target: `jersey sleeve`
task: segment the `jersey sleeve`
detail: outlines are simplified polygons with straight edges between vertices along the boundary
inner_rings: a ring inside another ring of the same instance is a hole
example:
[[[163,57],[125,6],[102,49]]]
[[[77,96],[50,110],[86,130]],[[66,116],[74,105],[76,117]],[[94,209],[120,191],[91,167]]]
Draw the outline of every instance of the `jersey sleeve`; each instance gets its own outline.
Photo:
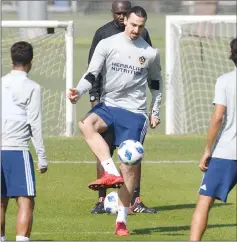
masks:
[[[213,104],[218,104],[222,105],[227,106],[227,100],[225,88],[225,82],[222,80],[224,79],[218,78],[215,86],[215,94],[213,102]]]
[[[80,96],[91,89],[102,69],[106,59],[107,55],[107,48],[105,40],[101,40],[96,47],[87,71],[83,76],[78,83],[77,88],[79,95]]]
[[[30,126],[32,138],[31,139],[36,151],[36,153],[38,157],[38,166],[40,169],[45,168],[47,168],[47,163],[45,149],[43,138],[42,125],[42,106],[41,108],[42,102],[41,93],[41,89],[39,85],[38,85],[33,89],[31,97],[27,106],[26,105],[27,119],[28,123]]]
[[[150,115],[160,118],[160,109],[162,98],[162,78],[161,73],[160,56],[159,51],[157,48],[155,57],[150,64],[148,71],[148,82],[152,97],[152,99],[150,107]]]

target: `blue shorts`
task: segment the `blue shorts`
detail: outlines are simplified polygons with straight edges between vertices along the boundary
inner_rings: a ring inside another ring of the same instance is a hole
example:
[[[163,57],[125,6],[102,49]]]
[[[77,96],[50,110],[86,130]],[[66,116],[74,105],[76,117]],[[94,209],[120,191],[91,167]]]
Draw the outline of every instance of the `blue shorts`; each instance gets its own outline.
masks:
[[[199,190],[199,194],[215,198],[224,202],[226,202],[228,194],[237,183],[237,160],[232,160],[217,158],[211,158],[208,166],[208,170],[205,173]]]
[[[35,184],[35,180],[34,167],[32,157],[29,151],[20,151],[2,150],[1,153],[1,196],[4,197],[32,196],[35,197],[36,195]]]
[[[107,106],[103,103],[100,103],[93,108],[92,108],[90,112],[88,113],[94,113],[104,120],[108,127],[108,130],[111,130],[111,132],[114,132],[114,140],[113,145],[118,146],[124,141],[130,139],[132,139],[140,142],[143,143],[147,132],[148,124],[148,120],[146,115],[132,112],[126,110],[121,108],[115,107]]]

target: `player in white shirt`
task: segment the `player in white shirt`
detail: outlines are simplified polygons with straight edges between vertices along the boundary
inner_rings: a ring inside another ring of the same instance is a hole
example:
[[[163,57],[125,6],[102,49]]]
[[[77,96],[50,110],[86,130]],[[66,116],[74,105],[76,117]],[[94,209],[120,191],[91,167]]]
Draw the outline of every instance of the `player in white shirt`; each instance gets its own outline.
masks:
[[[13,69],[10,73],[1,78],[2,91],[1,100],[2,115],[1,120],[2,124],[1,141],[1,241],[6,240],[5,233],[5,216],[8,204],[9,198],[15,198],[17,202],[18,208],[16,226],[16,241],[28,241],[31,233],[33,219],[34,199],[36,195],[35,182],[34,166],[28,143],[31,139],[38,156],[38,164],[37,171],[40,173],[45,173],[48,166],[45,153],[42,130],[41,95],[41,88],[37,83],[29,79],[27,75],[31,68],[33,56],[33,47],[27,42],[21,41],[14,44],[11,48],[11,54]]]
[[[190,241],[200,241],[206,229],[209,212],[216,198],[217,199],[226,202],[229,193],[237,183],[237,173],[236,128],[236,102],[237,104],[236,95],[237,72],[235,67],[235,70],[220,76],[217,80],[215,88],[215,97],[213,103],[215,107],[210,123],[208,133],[206,147],[199,166],[201,171],[205,172],[199,191],[199,196],[192,220],[190,236]],[[237,67],[237,37],[230,42],[231,51],[230,58]]]
[[[79,124],[80,129],[87,143],[93,152],[99,158],[106,174],[99,179],[89,184],[89,188],[96,190],[102,187],[118,187],[122,185],[119,191],[119,202],[118,215],[116,221],[115,233],[120,236],[128,236],[129,232],[126,227],[126,219],[129,207],[133,194],[135,183],[136,166],[127,166],[120,164],[121,172],[123,177],[121,177],[111,157],[108,146],[100,134],[106,131],[111,127],[114,131],[114,145],[118,146],[124,141],[130,139],[136,140],[143,143],[147,130],[148,125],[146,97],[146,92],[148,76],[152,97],[151,108],[149,114],[149,121],[151,128],[155,128],[159,124],[160,120],[159,114],[162,94],[161,89],[162,84],[159,49],[154,49],[140,36],[145,26],[147,15],[144,9],[138,6],[130,8],[127,14],[124,21],[126,27],[124,32],[118,34],[100,41],[95,50],[87,72],[80,81],[76,89],[70,89],[68,96],[72,103],[75,103],[84,93],[90,89],[99,73],[103,74],[103,89],[100,101]]]

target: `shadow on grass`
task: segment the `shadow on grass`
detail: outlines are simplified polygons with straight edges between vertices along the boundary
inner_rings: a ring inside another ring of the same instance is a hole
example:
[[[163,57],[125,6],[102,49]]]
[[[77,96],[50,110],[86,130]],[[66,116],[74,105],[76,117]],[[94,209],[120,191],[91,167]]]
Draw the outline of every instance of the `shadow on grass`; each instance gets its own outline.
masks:
[[[196,206],[196,204],[179,204],[175,205],[162,206],[152,207],[159,212],[158,213],[160,212],[158,211],[164,211],[175,210],[184,209],[195,208]],[[232,205],[232,203],[215,203],[214,202],[213,207],[219,207]]]
[[[157,227],[149,228],[137,229],[133,230],[131,234],[137,235],[140,234],[149,234],[157,232],[162,233],[171,232],[175,232],[184,231],[190,230],[190,226],[170,226],[166,227]],[[229,227],[233,227],[237,226],[237,224],[215,224],[211,225],[208,225],[207,228],[220,228]],[[174,235],[173,233],[171,234]]]

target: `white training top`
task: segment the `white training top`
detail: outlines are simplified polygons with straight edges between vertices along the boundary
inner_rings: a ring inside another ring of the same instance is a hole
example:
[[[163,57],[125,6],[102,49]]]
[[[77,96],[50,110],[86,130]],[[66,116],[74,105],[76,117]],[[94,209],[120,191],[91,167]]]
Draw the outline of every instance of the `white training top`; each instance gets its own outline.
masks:
[[[31,138],[36,151],[38,158],[38,165],[39,169],[47,167],[47,162],[45,153],[45,149],[43,140],[42,127],[42,118],[41,107],[42,103],[41,96],[41,89],[39,85],[35,82],[31,80],[27,77],[27,73],[22,71],[13,70],[8,74],[1,78],[2,86],[2,93],[1,97],[2,109],[2,115],[1,120],[2,124],[1,141],[1,150],[29,150],[28,142]]]
[[[226,111],[222,126],[215,144],[213,150],[212,157],[214,157],[226,159],[237,160],[236,147],[237,143],[236,142],[236,115],[237,117],[236,108],[236,90],[237,72],[235,67],[235,70],[231,72],[225,74],[219,77],[217,80],[215,88],[215,97],[213,103],[222,105],[226,106]]]
[[[158,49],[154,49],[141,37],[135,40],[132,40],[123,32],[100,41],[96,48],[87,71],[80,81],[77,87],[80,96],[92,87],[88,80],[93,82],[100,72],[102,73],[103,79],[103,89],[101,97],[101,101],[106,103],[107,105],[120,107],[136,113],[146,113],[147,106],[146,103],[147,99],[146,90],[147,84],[149,85],[152,95],[151,111],[153,116],[159,117],[160,106],[162,97],[162,82],[160,62],[160,54]],[[89,72],[94,78],[85,80]]]

